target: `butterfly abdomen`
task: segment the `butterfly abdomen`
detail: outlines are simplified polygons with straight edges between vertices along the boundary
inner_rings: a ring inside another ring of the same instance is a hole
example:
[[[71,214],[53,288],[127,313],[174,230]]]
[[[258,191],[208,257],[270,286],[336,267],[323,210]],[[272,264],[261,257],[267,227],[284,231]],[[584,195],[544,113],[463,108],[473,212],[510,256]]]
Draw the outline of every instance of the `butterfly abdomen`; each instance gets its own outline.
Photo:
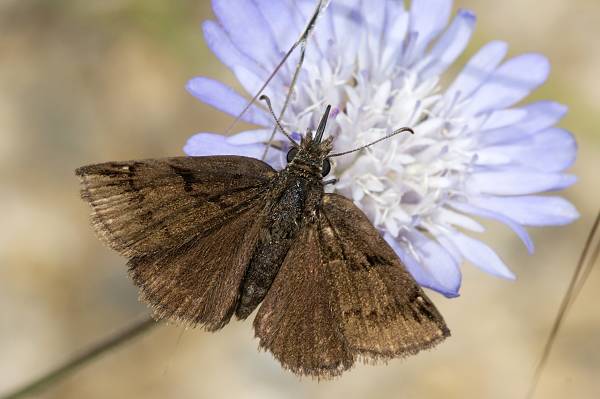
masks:
[[[281,183],[282,191],[276,189],[274,192],[280,191],[281,195],[277,198],[273,198],[267,208],[263,231],[255,248],[240,288],[240,298],[236,311],[236,316],[241,319],[246,318],[262,302],[273,282],[287,254],[303,223],[303,217],[307,211],[306,206],[313,206],[314,201],[306,200],[322,194],[322,185],[313,183],[313,179],[287,175],[282,176]]]

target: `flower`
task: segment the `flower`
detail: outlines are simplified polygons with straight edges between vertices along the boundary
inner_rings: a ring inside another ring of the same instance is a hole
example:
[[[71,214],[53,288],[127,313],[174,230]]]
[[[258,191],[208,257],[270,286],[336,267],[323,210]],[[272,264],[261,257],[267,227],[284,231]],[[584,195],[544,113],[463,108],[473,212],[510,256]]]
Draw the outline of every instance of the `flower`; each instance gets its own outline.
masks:
[[[485,44],[447,85],[448,69],[465,50],[477,20],[472,12],[461,9],[449,24],[452,0],[414,0],[408,10],[401,1],[385,0],[334,0],[318,21],[308,45],[306,61],[282,124],[297,133],[315,128],[326,104],[332,104],[335,112],[328,125],[328,134],[335,137],[335,152],[351,149],[372,141],[401,126],[413,127],[415,135],[400,135],[356,153],[335,159],[331,174],[340,181],[331,189],[352,199],[378,228],[419,283],[449,297],[458,296],[461,280],[460,264],[465,260],[493,275],[513,280],[514,275],[491,247],[463,232],[481,233],[484,229],[473,217],[497,220],[512,229],[532,253],[534,248],[524,226],[564,225],[578,218],[577,210],[565,198],[536,194],[564,189],[575,182],[575,177],[562,172],[576,160],[576,142],[570,133],[554,126],[566,113],[566,107],[548,100],[524,105],[516,105],[547,79],[550,64],[542,54],[526,54],[504,61],[508,46],[500,40]],[[293,44],[315,5],[315,1],[269,0],[212,0],[217,21],[204,22],[204,36],[213,53],[232,71],[248,94],[255,94],[288,48]],[[204,132],[191,137],[183,150],[190,155],[237,154],[261,158],[274,121],[260,105],[253,105],[242,120],[262,127],[228,137]],[[236,117],[248,100],[224,84],[203,76],[191,80],[186,89],[200,100]],[[277,75],[265,92],[276,107],[284,102],[298,54]],[[282,135],[274,137],[278,149],[270,149],[267,161],[276,168],[283,169],[288,143]]]

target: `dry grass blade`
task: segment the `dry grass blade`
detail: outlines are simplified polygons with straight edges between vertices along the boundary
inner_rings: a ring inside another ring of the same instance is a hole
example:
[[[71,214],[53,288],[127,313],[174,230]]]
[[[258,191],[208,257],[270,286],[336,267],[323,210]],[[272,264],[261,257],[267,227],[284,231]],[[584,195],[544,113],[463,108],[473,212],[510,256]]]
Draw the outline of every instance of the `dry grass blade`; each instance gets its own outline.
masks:
[[[17,389],[0,397],[0,399],[16,399],[28,397],[50,387],[88,363],[99,358],[103,354],[120,346],[158,325],[156,321],[150,317],[146,317],[111,336],[105,340],[95,344],[91,347],[72,359],[57,367],[42,376],[37,378]]]
[[[575,301],[588,278],[597,260],[600,253],[600,241],[597,243],[591,256],[588,255],[597,237],[598,229],[600,222],[600,211],[599,211],[578,262],[566,293],[565,293],[558,312],[545,344],[540,360],[537,364],[531,384],[526,397],[528,399],[533,399],[542,374],[547,362],[558,333],[565,319],[567,312]]]

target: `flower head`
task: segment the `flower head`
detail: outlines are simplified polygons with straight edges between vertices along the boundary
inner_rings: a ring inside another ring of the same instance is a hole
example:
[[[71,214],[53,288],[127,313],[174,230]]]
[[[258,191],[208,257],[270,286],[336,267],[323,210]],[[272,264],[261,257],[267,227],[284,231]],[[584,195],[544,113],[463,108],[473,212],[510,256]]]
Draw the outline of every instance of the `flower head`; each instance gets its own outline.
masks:
[[[308,44],[306,60],[282,124],[297,133],[315,128],[327,103],[335,108],[326,133],[334,137],[334,151],[344,151],[370,142],[400,127],[409,126],[415,130],[415,135],[398,135],[385,142],[333,161],[332,174],[340,181],[331,189],[353,199],[382,233],[420,284],[452,297],[458,295],[461,278],[459,266],[465,260],[496,276],[512,279],[514,275],[490,247],[463,232],[481,233],[484,229],[473,217],[493,219],[508,225],[532,252],[534,247],[524,227],[568,224],[579,216],[575,208],[561,197],[535,195],[541,192],[561,190],[575,182],[575,177],[562,172],[576,160],[576,143],[571,133],[553,126],[566,114],[566,106],[546,100],[522,106],[517,104],[548,78],[549,61],[540,54],[526,54],[506,60],[507,44],[497,41],[486,44],[471,58],[452,81],[446,71],[462,53],[469,41],[476,21],[474,13],[461,9],[449,24],[452,0],[413,0],[409,10],[398,0],[334,0],[322,15]],[[205,37],[212,51],[232,71],[249,95],[254,95],[301,31],[314,6],[313,0],[212,0],[218,22],[208,21],[203,24]],[[274,122],[262,107],[255,105],[241,119],[262,127],[228,137],[203,132],[190,138],[184,149],[188,155],[236,154],[261,158]],[[188,83],[188,90],[199,99],[236,117],[248,100],[218,81],[199,76]],[[265,90],[275,106],[283,104],[288,91],[296,59],[291,59]],[[266,161],[276,168],[283,169],[288,142],[283,136],[275,135],[276,148],[269,149]]]

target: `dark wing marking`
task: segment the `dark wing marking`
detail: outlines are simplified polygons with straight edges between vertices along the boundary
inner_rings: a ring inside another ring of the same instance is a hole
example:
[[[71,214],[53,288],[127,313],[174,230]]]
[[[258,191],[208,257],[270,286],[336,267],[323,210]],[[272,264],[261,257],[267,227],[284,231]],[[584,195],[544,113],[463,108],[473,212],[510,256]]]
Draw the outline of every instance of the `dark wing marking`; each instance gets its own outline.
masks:
[[[227,220],[239,214],[266,191],[269,182],[276,172],[268,165],[255,159],[235,156],[216,156],[212,157],[183,157],[140,161],[112,162],[81,167],[75,171],[82,183],[81,197],[90,204],[93,211],[91,217],[93,226],[101,239],[111,247],[127,257],[139,256],[178,245],[193,235],[207,233]]]
[[[261,348],[271,351],[284,367],[297,374],[325,378],[336,376],[352,365],[353,360],[341,331],[341,326],[331,307],[327,275],[319,245],[317,225],[309,224],[299,234],[283,263],[279,272],[260,308],[254,321],[255,334],[260,340],[259,344]]]
[[[323,198],[321,240],[327,259],[328,279],[333,298],[332,305],[341,321],[341,329],[353,353],[365,361],[383,360],[415,354],[421,350],[432,347],[451,334],[442,317],[433,304],[401,263],[397,256],[360,210],[349,200],[337,194],[326,194]]]
[[[99,236],[111,247],[130,258],[129,267],[132,278],[141,289],[141,296],[152,305],[156,316],[178,320],[193,325],[200,324],[210,330],[219,329],[228,322],[238,300],[239,286],[257,240],[263,215],[264,197],[276,172],[268,165],[255,159],[232,156],[186,157],[142,161],[114,162],[82,167],[76,171],[82,181],[82,196],[92,207],[92,223]]]

